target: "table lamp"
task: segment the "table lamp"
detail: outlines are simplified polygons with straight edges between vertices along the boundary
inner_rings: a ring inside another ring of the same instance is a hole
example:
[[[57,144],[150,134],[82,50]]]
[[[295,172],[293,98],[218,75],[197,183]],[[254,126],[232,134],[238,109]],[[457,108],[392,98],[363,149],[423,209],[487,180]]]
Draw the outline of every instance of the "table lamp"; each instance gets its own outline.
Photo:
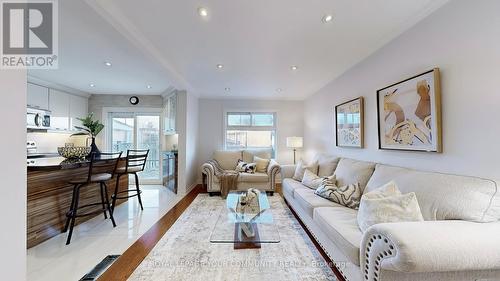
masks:
[[[302,148],[303,146],[303,138],[301,137],[287,137],[286,142],[287,140],[287,147],[289,148],[293,148],[294,156],[294,164],[296,164],[296,149],[298,148]]]

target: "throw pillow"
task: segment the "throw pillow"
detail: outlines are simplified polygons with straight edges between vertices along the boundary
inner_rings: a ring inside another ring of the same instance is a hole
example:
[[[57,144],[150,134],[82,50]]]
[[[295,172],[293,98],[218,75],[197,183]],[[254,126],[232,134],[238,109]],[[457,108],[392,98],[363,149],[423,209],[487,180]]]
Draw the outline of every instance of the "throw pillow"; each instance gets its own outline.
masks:
[[[299,160],[298,164],[296,166],[295,172],[293,177],[291,178],[297,181],[302,181],[305,171],[306,170],[308,170],[315,174],[317,173],[318,167],[318,162],[314,162],[308,165],[307,166],[303,160]]]
[[[383,186],[365,194],[362,196],[357,217],[358,225],[360,229],[364,232],[371,226],[375,224],[393,222],[420,221],[424,220],[416,197],[416,193],[412,192],[405,194],[401,194],[395,183],[391,181]]]
[[[325,177],[320,177],[312,172],[306,169],[302,180],[302,184],[309,188],[316,189],[321,185],[324,179],[324,178],[328,178],[330,181],[335,182],[335,176]]]
[[[322,197],[336,203],[352,209],[358,209],[360,200],[362,193],[359,183],[351,184],[340,187],[337,187],[335,183],[327,178],[325,178],[322,183],[315,192],[318,196]]]
[[[256,164],[256,171],[258,172],[265,173],[267,172],[267,168],[270,162],[270,159],[266,159],[255,156],[254,157],[254,161]]]
[[[247,163],[241,160],[238,160],[237,166],[236,169],[237,172],[251,173],[251,174],[255,173],[256,167],[256,163]]]

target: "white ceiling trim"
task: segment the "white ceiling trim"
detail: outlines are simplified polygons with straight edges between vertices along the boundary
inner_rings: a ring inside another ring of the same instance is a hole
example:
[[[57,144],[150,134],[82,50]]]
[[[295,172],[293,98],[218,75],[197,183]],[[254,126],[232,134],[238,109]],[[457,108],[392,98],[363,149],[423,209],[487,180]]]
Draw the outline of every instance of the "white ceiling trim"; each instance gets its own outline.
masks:
[[[186,89],[191,92],[193,91],[193,87],[178,73],[169,61],[162,56],[160,51],[156,48],[152,42],[142,35],[135,25],[128,20],[112,2],[108,1],[99,1],[85,0],[86,3],[108,22],[119,32],[132,43],[135,45],[147,55],[161,64],[165,70],[171,77],[170,82],[175,88],[182,89]]]

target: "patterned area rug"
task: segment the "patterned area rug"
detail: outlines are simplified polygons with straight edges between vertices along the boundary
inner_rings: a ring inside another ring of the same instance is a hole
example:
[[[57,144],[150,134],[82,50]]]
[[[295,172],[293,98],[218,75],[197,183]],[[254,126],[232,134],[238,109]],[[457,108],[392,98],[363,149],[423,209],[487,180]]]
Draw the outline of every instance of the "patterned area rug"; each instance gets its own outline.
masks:
[[[206,194],[200,194],[169,230],[135,271],[129,280],[201,280],[239,280],[243,281],[250,280],[337,280],[335,276],[283,200],[279,195],[269,196],[271,208],[282,242],[274,244],[262,244],[262,248],[256,249],[234,250],[232,244],[214,244],[209,241],[210,236],[222,207],[225,208],[225,201],[218,197],[210,197]]]

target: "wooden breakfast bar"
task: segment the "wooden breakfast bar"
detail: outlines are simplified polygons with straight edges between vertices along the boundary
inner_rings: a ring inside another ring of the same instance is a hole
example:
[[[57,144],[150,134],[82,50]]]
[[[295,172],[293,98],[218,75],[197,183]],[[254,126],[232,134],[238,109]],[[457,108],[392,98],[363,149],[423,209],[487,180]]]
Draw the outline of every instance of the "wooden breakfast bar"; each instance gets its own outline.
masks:
[[[32,161],[28,161],[27,172],[27,247],[30,248],[41,243],[46,240],[61,233],[63,231],[66,219],[66,214],[70,208],[73,186],[69,181],[77,177],[86,176],[89,171],[88,165],[90,160],[84,159],[71,160],[61,157],[50,157],[46,158],[39,158]],[[82,188],[80,195],[80,201],[82,205],[94,202],[99,202],[100,198],[100,193],[99,184],[97,183]],[[116,183],[116,176],[107,182],[108,192],[109,195],[113,194]],[[128,177],[120,177],[119,191],[128,189]],[[101,216],[104,221],[103,213],[92,216],[84,217],[76,219],[76,225],[96,216]],[[124,157],[119,162],[118,167],[125,166],[126,162]],[[88,211],[100,210],[98,206],[88,207]],[[127,200],[117,200],[117,205]],[[110,222],[110,231],[112,226]]]

